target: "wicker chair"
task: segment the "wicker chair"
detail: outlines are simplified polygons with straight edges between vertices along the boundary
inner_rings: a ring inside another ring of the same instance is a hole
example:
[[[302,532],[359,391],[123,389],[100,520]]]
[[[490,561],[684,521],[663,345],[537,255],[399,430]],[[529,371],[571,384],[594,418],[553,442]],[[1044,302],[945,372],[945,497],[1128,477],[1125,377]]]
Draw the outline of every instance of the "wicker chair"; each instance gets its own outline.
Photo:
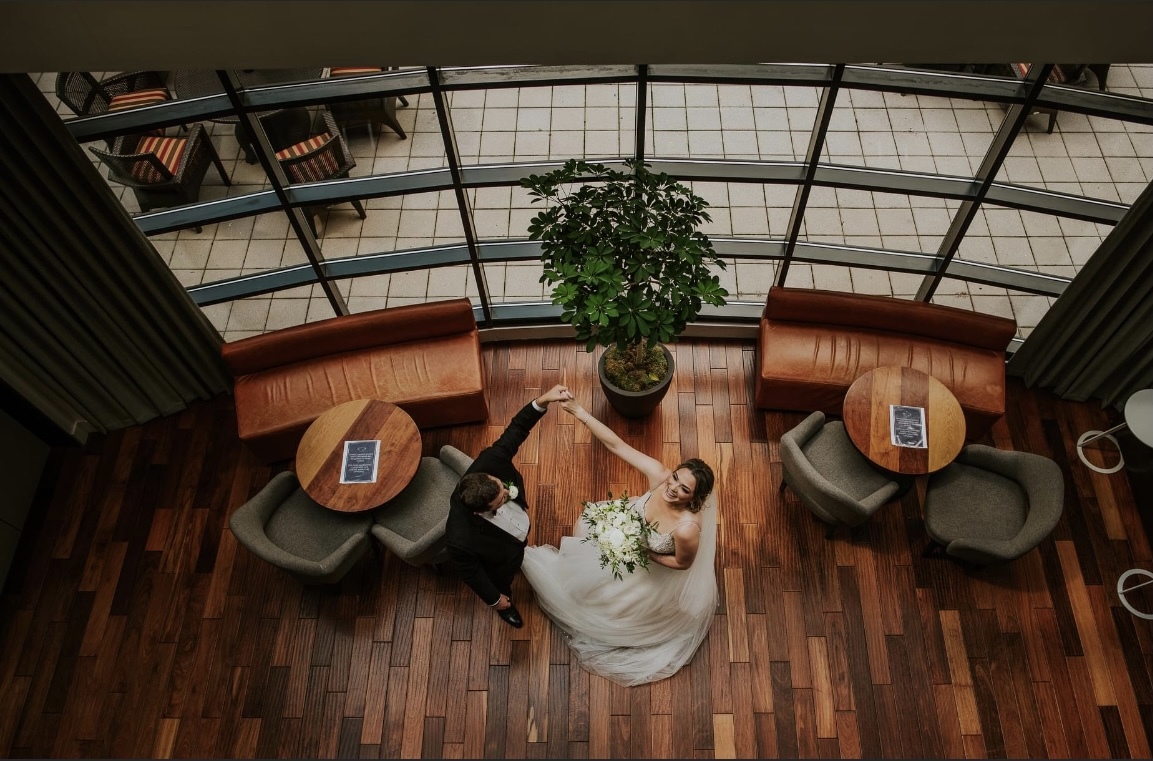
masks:
[[[381,125],[386,125],[398,135],[402,140],[407,138],[406,134],[396,118],[396,105],[398,98],[403,106],[409,106],[405,97],[380,97],[348,102],[332,102],[328,106],[341,130],[351,126],[368,126],[370,134],[380,131]],[[378,73],[384,70],[379,67],[335,67],[330,69],[330,77],[351,76]]]
[[[121,109],[137,107],[157,102],[170,100],[171,96],[160,73],[155,71],[136,71],[98,80],[88,72],[60,72],[56,80],[56,96],[78,116],[90,116]]]
[[[132,188],[142,212],[197,202],[208,165],[214,163],[224,185],[232,185],[218,155],[202,125],[195,123],[186,137],[167,137],[160,135],[130,135],[117,137],[111,150],[105,151],[89,146],[89,150],[110,168],[110,179]]]
[[[356,163],[331,114],[327,111],[321,111],[317,120],[321,132],[314,128],[313,137],[277,152],[276,157],[290,183],[307,183],[348,177],[350,171]],[[313,217],[321,211],[321,207],[305,207],[311,227],[316,235]],[[365,208],[359,200],[353,198],[351,202],[361,219],[366,219]]]

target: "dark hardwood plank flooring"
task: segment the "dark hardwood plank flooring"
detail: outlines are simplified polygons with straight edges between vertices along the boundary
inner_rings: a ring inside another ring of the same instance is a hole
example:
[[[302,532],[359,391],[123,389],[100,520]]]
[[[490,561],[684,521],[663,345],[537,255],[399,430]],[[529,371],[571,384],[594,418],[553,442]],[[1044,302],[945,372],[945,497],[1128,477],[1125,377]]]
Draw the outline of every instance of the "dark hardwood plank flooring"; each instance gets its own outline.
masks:
[[[291,463],[258,465],[236,439],[232,398],[222,397],[153,423],[92,438],[86,447],[53,450],[0,605],[0,753],[8,757],[347,757],[375,758],[738,757],[1149,757],[1153,715],[1153,627],[1124,610],[1115,594],[1116,577],[1129,567],[1152,568],[1153,484],[1148,468],[1106,476],[1090,472],[1077,459],[1074,440],[1086,428],[1107,429],[1116,416],[1092,404],[1070,403],[1010,380],[1008,414],[981,443],[1040,452],[1062,465],[1068,497],[1060,526],[1037,551],[1002,567],[971,571],[943,557],[922,558],[924,481],[852,534],[840,530],[832,539],[792,493],[779,494],[779,437],[805,417],[800,413],[767,413],[751,408],[753,345],[737,341],[683,341],[674,347],[678,371],[661,410],[642,422],[619,419],[595,387],[594,358],[563,341],[485,344],[491,412],[488,423],[424,431],[424,454],[450,443],[473,455],[497,436],[511,415],[539,391],[565,378],[590,409],[639,448],[669,462],[700,455],[718,470],[721,531],[717,573],[723,599],[709,637],[691,664],[667,681],[626,690],[581,670],[519,576],[513,590],[527,621],[524,630],[507,628],[453,577],[410,567],[385,552],[368,555],[338,586],[308,589],[243,549],[227,529],[230,513]],[[578,517],[580,500],[645,485],[558,409],[542,419],[518,460],[535,506],[534,543],[557,543]]]

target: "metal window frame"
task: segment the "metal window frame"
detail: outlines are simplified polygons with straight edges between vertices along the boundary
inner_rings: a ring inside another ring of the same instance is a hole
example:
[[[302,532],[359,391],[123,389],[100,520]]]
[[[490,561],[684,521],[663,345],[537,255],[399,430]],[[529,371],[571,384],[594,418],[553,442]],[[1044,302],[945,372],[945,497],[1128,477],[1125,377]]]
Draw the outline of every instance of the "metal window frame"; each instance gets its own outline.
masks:
[[[348,310],[331,280],[470,263],[480,295],[478,313],[486,326],[536,317],[549,322],[559,318],[559,310],[534,305],[491,304],[484,279],[483,263],[539,259],[539,245],[524,240],[479,240],[473,226],[467,191],[472,188],[516,185],[529,174],[561,166],[562,161],[461,165],[445,93],[482,89],[617,83],[637,85],[636,143],[632,155],[681,180],[798,185],[787,236],[783,239],[716,237],[713,244],[723,256],[740,261],[783,261],[776,280],[783,285],[791,260],[922,274],[926,277],[916,298],[929,300],[944,277],[1027,293],[1059,297],[1069,279],[956,259],[957,250],[977,210],[983,203],[1104,224],[1117,224],[1130,209],[1124,204],[996,181],[996,175],[1025,118],[1034,108],[1047,108],[1153,126],[1153,100],[1045,83],[1051,64],[1035,64],[1026,79],[920,70],[907,67],[803,63],[799,64],[698,65],[489,66],[430,67],[250,88],[242,87],[233,72],[218,70],[225,93],[64,121],[70,133],[79,143],[226,115],[239,115],[254,137],[255,151],[270,178],[272,189],[133,216],[142,233],[152,235],[276,211],[287,213],[310,263],[188,288],[198,304],[209,305],[320,282],[338,315]],[[288,185],[254,113],[275,108],[310,106],[369,97],[415,95],[432,93],[446,150],[446,167],[298,185]],[[831,164],[820,160],[836,95],[843,89],[918,94],[1001,103],[1010,107],[974,178]],[[749,161],[650,156],[646,148],[649,85],[659,83],[700,83],[820,87],[823,94],[803,161]],[[303,216],[302,207],[361,199],[454,190],[466,233],[464,245],[434,246],[345,259],[325,259]],[[806,242],[798,238],[809,192],[817,186],[952,199],[962,202],[936,254]],[[714,310],[717,320],[745,314],[744,307]],[[623,167],[624,157],[601,162]]]

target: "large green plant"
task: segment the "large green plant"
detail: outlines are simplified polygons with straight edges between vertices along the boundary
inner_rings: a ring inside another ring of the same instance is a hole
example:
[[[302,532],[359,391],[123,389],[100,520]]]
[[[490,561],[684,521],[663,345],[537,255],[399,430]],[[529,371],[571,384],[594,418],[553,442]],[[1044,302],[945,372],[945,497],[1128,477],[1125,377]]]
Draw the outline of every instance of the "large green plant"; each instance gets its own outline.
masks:
[[[708,267],[726,267],[698,226],[711,220],[705,210],[709,203],[666,174],[650,172],[648,164],[634,160],[625,161],[628,172],[578,160],[568,160],[562,168],[543,175],[534,175],[520,181],[536,202],[550,203],[529,222],[529,238],[541,243],[544,270],[541,281],[555,285],[552,302],[562,307],[562,319],[571,324],[590,352],[597,345],[613,347],[637,363],[658,344],[672,341],[699,313],[704,303],[722,306],[728,294]]]

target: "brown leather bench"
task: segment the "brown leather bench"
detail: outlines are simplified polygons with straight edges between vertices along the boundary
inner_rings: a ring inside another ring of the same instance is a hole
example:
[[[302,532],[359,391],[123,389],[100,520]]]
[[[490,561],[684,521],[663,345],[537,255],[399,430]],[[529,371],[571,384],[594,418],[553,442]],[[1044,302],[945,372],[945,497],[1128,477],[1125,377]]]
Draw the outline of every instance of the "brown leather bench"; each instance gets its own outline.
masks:
[[[757,408],[808,412],[815,411],[841,416],[844,397],[852,381],[878,366],[903,366],[925,371],[946,385],[956,397],[965,415],[969,439],[983,435],[1005,412],[1005,349],[1017,330],[1015,321],[944,306],[887,297],[793,288],[771,287],[762,313],[757,348],[755,399]]]
[[[324,320],[235,341],[222,346],[222,355],[235,378],[235,403],[239,436],[260,460],[267,462],[291,458],[305,430],[321,413],[343,402],[372,397],[398,404],[422,428],[487,420],[487,405],[477,325],[468,298],[378,310]]]

